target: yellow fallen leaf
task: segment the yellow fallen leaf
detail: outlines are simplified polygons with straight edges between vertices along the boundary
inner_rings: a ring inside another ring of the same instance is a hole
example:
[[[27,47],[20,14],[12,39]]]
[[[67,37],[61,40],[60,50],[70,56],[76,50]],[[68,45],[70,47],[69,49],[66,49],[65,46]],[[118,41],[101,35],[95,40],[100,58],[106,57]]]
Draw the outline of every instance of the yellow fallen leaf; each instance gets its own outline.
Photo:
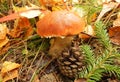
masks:
[[[16,70],[13,70],[9,72],[3,77],[2,82],[5,82],[14,78],[18,77],[19,73],[18,75],[18,70],[14,69]]]
[[[4,46],[0,48],[0,55],[2,55],[6,53],[10,48],[10,44],[11,44],[9,41],[8,43],[4,45]]]
[[[1,48],[6,45],[9,41],[9,40],[6,36],[5,39],[1,39],[0,42],[0,48]]]
[[[0,39],[5,39],[6,35],[8,30],[6,24],[0,24]]]
[[[3,65],[1,70],[1,74],[3,78],[7,73],[20,67],[20,64],[10,62],[6,61],[3,63]]]

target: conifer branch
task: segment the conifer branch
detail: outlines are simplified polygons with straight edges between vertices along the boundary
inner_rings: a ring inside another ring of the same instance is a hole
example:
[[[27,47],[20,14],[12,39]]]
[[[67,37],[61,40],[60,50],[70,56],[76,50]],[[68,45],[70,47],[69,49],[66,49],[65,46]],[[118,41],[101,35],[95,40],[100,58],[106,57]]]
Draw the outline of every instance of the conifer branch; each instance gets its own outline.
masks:
[[[90,47],[91,46],[86,45],[82,45],[81,48],[83,52],[84,50],[85,58],[86,62],[92,65],[95,61],[94,53],[93,52]]]
[[[89,45],[83,45],[81,46],[83,53],[85,56],[86,57],[85,60],[87,63],[86,69],[85,67],[82,72],[79,73],[79,77],[81,78],[85,78],[87,81],[88,82],[95,82],[100,80],[103,75],[103,73],[107,73],[111,75],[116,75],[114,76],[120,77],[120,67],[116,65],[114,65],[114,62],[113,64],[115,58],[120,58],[120,54],[117,52],[116,51],[112,46],[110,43],[110,42],[106,29],[105,31],[105,27],[103,23],[98,21],[98,22],[95,23],[96,27],[95,32],[96,32],[96,36],[100,39],[99,40],[101,43],[102,44],[106,47],[101,55],[97,57],[97,60]]]
[[[109,38],[107,32],[105,25],[100,21],[97,21],[95,24],[95,31],[96,35],[99,39],[100,42],[107,48],[109,48],[111,46]]]

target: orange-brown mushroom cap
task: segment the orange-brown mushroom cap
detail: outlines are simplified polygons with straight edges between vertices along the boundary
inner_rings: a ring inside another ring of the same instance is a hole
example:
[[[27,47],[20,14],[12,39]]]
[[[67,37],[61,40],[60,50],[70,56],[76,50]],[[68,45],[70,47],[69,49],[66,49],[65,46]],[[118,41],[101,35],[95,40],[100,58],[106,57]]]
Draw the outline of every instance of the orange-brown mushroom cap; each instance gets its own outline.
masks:
[[[85,27],[85,21],[76,14],[72,12],[64,10],[60,10],[62,11],[54,11],[50,13],[45,15],[42,19],[37,22],[37,31],[38,35],[40,35],[42,37],[59,37],[64,36],[75,35],[83,31]]]

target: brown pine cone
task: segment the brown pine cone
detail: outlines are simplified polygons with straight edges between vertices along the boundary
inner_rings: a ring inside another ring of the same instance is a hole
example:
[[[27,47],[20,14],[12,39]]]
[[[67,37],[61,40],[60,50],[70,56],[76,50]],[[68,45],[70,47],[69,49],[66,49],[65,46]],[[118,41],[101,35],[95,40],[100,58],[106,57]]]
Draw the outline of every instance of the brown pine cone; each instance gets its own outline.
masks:
[[[61,55],[57,60],[58,62],[59,68],[62,74],[71,78],[72,78],[76,77],[77,73],[81,71],[82,69],[82,67],[83,69],[85,65],[84,58],[84,54],[83,56],[79,46],[80,45],[79,42],[75,41],[73,41],[73,43],[71,47],[69,48],[64,49]]]

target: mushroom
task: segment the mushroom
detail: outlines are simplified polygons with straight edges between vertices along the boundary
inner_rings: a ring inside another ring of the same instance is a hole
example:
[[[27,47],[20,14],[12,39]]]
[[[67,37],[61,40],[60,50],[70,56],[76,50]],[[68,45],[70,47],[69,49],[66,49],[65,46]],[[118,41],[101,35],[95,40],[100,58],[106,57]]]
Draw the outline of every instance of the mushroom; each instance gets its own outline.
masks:
[[[49,54],[53,56],[54,57],[58,57],[62,50],[66,49],[65,48],[70,46],[71,44],[72,39],[73,41],[73,36],[78,34],[84,30],[85,26],[85,20],[77,15],[76,13],[65,10],[61,10],[59,11],[54,11],[47,14],[41,19],[37,22],[36,27],[37,25],[37,34],[41,36],[42,37],[49,38],[53,37],[52,42],[51,40],[51,45],[49,50]]]

